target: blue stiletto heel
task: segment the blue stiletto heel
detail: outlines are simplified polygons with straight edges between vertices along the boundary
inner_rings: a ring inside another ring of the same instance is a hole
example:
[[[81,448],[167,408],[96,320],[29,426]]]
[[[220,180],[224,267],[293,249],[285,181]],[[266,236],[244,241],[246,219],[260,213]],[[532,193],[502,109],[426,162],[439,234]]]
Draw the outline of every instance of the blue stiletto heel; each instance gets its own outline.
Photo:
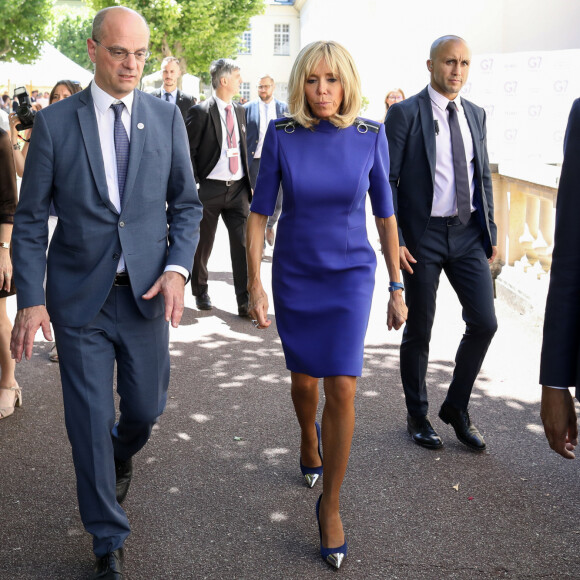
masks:
[[[321,498],[322,500],[322,493],[318,499],[316,506],[316,516],[319,529],[320,543],[320,552],[322,559],[326,561],[330,565],[339,570],[347,554],[347,545],[346,538],[343,545],[337,548],[325,548],[323,545],[319,513]]]
[[[302,473],[309,488],[313,487],[323,472],[323,466],[315,467],[307,467],[303,465],[300,456],[300,468]],[[321,447],[321,431],[318,422],[315,422],[316,432],[317,430],[318,446],[318,452],[322,462]]]

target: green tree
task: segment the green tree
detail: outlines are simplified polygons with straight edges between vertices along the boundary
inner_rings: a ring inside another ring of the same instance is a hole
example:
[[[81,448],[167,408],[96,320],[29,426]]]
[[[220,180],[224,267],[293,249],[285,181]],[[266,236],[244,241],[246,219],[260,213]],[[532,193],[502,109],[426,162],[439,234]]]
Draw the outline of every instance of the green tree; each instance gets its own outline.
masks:
[[[63,13],[61,17],[57,20],[54,31],[54,46],[62,53],[79,65],[90,71],[94,70],[88,54],[86,40],[91,36],[92,21],[92,17],[78,14]]]
[[[179,58],[182,70],[206,78],[211,61],[221,57],[234,57],[237,53],[241,35],[248,27],[250,18],[264,11],[264,0],[154,0],[122,0],[85,0],[95,11],[108,6],[121,4],[134,9],[141,13],[147,21],[151,30],[150,49],[153,55],[145,72],[156,70],[164,57],[171,55]]]
[[[20,63],[25,64],[33,62],[38,59],[43,43],[50,40],[50,26],[52,19],[52,10],[53,0],[8,0],[1,3],[0,34],[0,60],[4,61],[13,59]]]

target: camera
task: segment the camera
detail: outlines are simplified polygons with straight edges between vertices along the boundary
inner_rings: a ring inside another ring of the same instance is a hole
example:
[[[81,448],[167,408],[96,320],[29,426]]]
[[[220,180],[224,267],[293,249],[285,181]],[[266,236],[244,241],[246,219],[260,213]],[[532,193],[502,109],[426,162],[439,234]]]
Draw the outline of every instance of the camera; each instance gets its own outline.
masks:
[[[29,96],[25,87],[19,87],[14,89],[14,96],[18,101],[19,104],[16,114],[21,124],[16,125],[16,130],[20,131],[32,128],[36,111],[32,109]]]

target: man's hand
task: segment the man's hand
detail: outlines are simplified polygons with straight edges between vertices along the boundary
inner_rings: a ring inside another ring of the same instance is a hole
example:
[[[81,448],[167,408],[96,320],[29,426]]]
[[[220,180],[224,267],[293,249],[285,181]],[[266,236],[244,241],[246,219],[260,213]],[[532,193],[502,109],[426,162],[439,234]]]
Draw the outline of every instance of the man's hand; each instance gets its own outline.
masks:
[[[496,258],[498,253],[498,247],[496,246],[492,246],[492,254],[488,261],[489,264],[492,264]]]
[[[400,268],[406,271],[411,274],[413,274],[413,270],[410,264],[413,263],[417,263],[417,261],[411,254],[408,250],[406,246],[399,246]]]
[[[185,278],[180,273],[172,271],[167,271],[162,274],[153,285],[142,297],[144,299],[148,301],[160,293],[163,295],[165,304],[165,318],[167,322],[171,322],[172,327],[176,328],[178,327],[184,311],[184,296]]]
[[[568,389],[559,389],[543,386],[542,391],[541,410],[540,414],[544,427],[545,434],[548,440],[550,447],[557,453],[568,459],[574,459],[575,455],[573,452],[578,442],[578,433],[577,418],[572,397]]]
[[[11,338],[10,348],[12,357],[16,362],[20,362],[24,353],[26,360],[30,360],[32,353],[35,335],[38,329],[42,327],[44,337],[49,341],[53,341],[50,325],[50,318],[44,305],[40,305],[22,309],[17,311]]]

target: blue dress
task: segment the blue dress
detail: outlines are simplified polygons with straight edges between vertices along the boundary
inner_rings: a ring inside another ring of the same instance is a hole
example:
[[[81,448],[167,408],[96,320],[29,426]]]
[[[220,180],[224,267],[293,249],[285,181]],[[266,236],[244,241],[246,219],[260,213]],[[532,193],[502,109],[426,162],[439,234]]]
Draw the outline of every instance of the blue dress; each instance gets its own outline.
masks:
[[[366,133],[364,126],[339,129],[325,120],[312,130],[296,125],[285,126],[281,122],[271,121],[267,130],[251,212],[270,216],[274,211],[280,181],[284,192],[273,257],[272,286],[277,326],[289,370],[317,377],[343,375],[358,376],[362,374],[364,344],[374,287],[376,255],[368,240],[366,228],[365,201],[368,190],[374,216],[386,218],[394,213],[389,178],[389,161],[387,141],[383,125],[375,123]]]

